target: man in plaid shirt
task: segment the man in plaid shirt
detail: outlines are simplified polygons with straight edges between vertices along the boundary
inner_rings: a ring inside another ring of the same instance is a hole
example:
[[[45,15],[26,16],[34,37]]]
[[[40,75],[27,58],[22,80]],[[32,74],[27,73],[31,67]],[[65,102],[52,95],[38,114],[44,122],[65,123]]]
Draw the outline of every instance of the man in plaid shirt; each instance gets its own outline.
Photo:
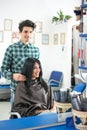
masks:
[[[11,102],[12,104],[14,100],[14,96],[15,90],[17,86],[18,81],[22,81],[26,80],[26,76],[25,78],[21,73],[22,68],[25,61],[28,57],[35,58],[39,59],[40,54],[39,52],[39,48],[34,46],[34,45],[29,42],[29,38],[30,40],[32,36],[32,34],[36,26],[33,22],[29,20],[26,20],[19,23],[19,32],[21,39],[20,37],[20,41],[9,46],[6,50],[2,64],[1,69],[4,77],[7,79],[11,80],[11,86],[10,84],[11,92]]]

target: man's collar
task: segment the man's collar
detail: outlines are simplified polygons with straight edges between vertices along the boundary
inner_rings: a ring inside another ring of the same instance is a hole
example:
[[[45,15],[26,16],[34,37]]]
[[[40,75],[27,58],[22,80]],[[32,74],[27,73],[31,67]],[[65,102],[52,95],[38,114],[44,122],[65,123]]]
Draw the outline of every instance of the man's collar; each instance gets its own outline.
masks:
[[[26,44],[21,41],[19,41],[20,46],[23,47],[29,47],[30,43],[28,43]]]

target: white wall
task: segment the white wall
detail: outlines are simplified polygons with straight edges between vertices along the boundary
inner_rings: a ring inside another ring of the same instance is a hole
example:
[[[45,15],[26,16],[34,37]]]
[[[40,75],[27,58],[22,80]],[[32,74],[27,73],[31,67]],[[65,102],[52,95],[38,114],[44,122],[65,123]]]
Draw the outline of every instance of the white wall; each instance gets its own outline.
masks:
[[[42,63],[44,78],[48,79],[51,71],[54,70],[58,70],[63,71],[64,75],[64,81],[63,86],[66,87],[70,87],[71,83],[71,40],[72,42],[71,28],[74,23],[71,22],[76,20],[75,19],[74,15],[75,16],[73,11],[75,6],[79,6],[80,4],[80,0],[60,0],[62,1],[54,0],[21,0],[8,0],[10,1],[4,0],[0,0],[0,30],[4,30],[4,19],[11,19],[13,20],[12,27],[12,31],[18,31],[18,23],[21,21],[19,20],[28,19],[35,21],[39,21],[43,22],[43,28],[42,33],[36,33],[35,36],[35,45],[39,47],[40,49],[41,56],[40,59]],[[57,15],[57,11],[61,10],[60,9],[66,14],[68,14],[73,16],[72,21],[69,22],[62,25],[56,25],[52,24],[51,20],[54,15]],[[0,43],[0,65],[1,65],[3,57],[5,50],[9,44],[13,44],[11,42],[11,31],[4,31],[4,42]],[[53,37],[54,33],[58,33],[59,37],[59,43],[60,41],[60,34],[61,32],[65,32],[66,34],[66,38],[65,42],[64,51],[62,51],[62,46],[53,44]],[[49,45],[42,45],[42,34],[49,34]]]

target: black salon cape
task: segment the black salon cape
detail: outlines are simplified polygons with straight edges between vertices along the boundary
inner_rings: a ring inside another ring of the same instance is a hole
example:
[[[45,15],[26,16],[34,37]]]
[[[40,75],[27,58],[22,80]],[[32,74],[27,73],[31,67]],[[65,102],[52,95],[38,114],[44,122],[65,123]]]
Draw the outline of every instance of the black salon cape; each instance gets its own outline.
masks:
[[[32,115],[36,115],[36,110],[44,110],[51,109],[53,107],[54,103],[54,99],[53,94],[51,90],[51,86],[50,88],[42,78],[43,81],[41,85],[41,82],[37,80],[33,80],[30,86],[31,87],[26,87],[25,83],[23,82],[19,82],[18,86],[17,87],[15,92],[14,103],[11,111],[13,112],[17,112],[20,113],[21,117],[31,116]],[[47,90],[44,89],[46,86]],[[44,88],[43,86],[44,84]]]

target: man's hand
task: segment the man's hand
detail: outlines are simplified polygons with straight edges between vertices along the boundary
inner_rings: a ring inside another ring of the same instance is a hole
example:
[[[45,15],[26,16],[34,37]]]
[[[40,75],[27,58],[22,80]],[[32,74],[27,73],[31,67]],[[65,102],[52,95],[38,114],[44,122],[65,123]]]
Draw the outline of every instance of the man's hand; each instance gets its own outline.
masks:
[[[26,79],[27,78],[23,75],[18,73],[14,73],[13,75],[13,79],[16,81],[25,81]]]

